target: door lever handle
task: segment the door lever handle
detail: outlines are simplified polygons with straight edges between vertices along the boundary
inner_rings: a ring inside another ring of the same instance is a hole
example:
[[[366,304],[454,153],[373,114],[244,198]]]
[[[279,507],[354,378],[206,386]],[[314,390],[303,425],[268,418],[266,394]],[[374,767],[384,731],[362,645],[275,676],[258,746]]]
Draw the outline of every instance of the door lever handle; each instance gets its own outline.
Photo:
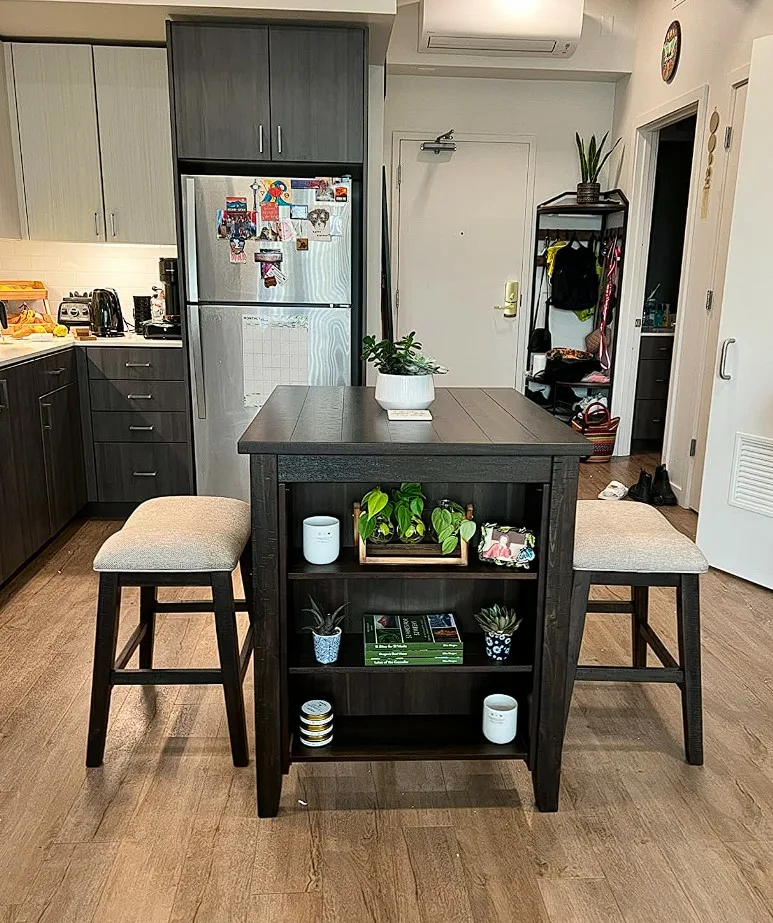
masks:
[[[732,376],[726,372],[726,366],[727,356],[730,345],[735,344],[736,342],[735,338],[728,338],[723,341],[721,352],[719,367],[719,377],[723,380],[727,381],[731,380]]]
[[[507,281],[505,291],[505,303],[501,305],[495,305],[495,310],[502,311],[505,318],[514,318],[517,316],[519,297],[519,283],[516,281]]]

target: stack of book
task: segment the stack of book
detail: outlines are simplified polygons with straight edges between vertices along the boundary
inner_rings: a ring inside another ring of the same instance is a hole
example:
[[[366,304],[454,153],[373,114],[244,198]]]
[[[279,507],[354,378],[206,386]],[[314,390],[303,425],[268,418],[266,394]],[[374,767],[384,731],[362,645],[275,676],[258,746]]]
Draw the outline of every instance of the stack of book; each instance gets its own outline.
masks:
[[[406,665],[438,665],[463,663],[463,643],[452,614],[438,614],[409,616],[395,615],[376,615],[370,614],[363,617],[363,630],[365,665],[379,666]]]

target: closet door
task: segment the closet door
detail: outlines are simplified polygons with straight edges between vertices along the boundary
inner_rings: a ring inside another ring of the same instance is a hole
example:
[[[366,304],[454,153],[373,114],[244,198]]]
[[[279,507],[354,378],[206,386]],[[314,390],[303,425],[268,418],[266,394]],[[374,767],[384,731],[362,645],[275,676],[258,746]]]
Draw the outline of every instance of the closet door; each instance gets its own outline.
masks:
[[[92,54],[91,45],[13,43],[12,54],[27,221],[30,239],[66,241],[92,241],[105,239]]]
[[[165,48],[95,46],[93,50],[104,197],[106,238],[108,242],[148,244],[175,244],[175,223],[168,79]]]

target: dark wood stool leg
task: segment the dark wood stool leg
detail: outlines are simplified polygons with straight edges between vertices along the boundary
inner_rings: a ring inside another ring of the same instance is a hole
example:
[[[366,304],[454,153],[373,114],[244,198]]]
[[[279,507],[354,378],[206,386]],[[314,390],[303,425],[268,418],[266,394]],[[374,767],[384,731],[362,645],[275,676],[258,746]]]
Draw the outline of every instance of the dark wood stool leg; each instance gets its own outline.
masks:
[[[695,574],[682,574],[680,580],[680,585],[677,589],[677,609],[679,658],[680,666],[684,672],[684,679],[681,690],[686,760],[690,765],[702,765],[704,761],[703,750],[702,697],[701,671],[699,575]]]
[[[647,664],[647,642],[640,629],[648,624],[648,614],[649,586],[633,586],[632,591],[633,612],[631,617],[632,631],[632,663],[635,668],[644,668]]]
[[[151,669],[153,665],[154,642],[155,636],[155,623],[156,619],[155,606],[157,598],[157,587],[143,586],[140,590],[140,624],[145,625],[146,631],[139,645],[139,668],[144,669]]]
[[[587,571],[574,571],[570,612],[569,642],[567,666],[564,724],[566,728],[571,701],[584,630],[588,605],[588,601],[592,574]]]
[[[116,655],[120,607],[120,592],[119,573],[100,573],[96,625],[96,634],[92,681],[91,700],[87,742],[86,767],[96,767],[102,765],[105,748],[112,688],[111,675]]]
[[[216,572],[211,574],[216,631],[233,762],[235,766],[246,766],[249,762],[245,712],[240,671],[236,616],[234,604],[232,577],[230,573]]]
[[[254,623],[255,617],[255,612],[252,582],[252,542],[250,538],[247,543],[243,552],[240,558],[240,571],[248,613],[250,624]]]

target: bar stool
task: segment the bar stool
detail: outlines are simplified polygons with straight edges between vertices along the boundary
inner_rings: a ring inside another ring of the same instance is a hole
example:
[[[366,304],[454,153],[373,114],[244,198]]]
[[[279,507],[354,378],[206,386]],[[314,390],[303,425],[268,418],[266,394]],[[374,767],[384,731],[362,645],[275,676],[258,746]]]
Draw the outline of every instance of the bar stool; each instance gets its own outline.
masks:
[[[90,768],[103,763],[112,688],[116,685],[201,684],[222,684],[223,688],[234,766],[246,766],[249,761],[242,683],[252,651],[254,634],[254,610],[251,587],[250,507],[246,502],[228,498],[188,496],[154,498],[141,504],[127,520],[122,529],[107,539],[95,557],[93,567],[100,575],[86,764]],[[153,665],[156,614],[177,612],[214,612],[220,667],[203,669],[157,668]],[[123,587],[140,587],[139,623],[120,652],[116,655],[121,595]],[[185,602],[162,602],[157,599],[158,587],[200,586],[212,588],[212,600]],[[248,611],[250,623],[243,645],[239,651],[236,618],[236,611]],[[240,564],[246,600],[234,599],[232,571]],[[139,647],[139,669],[127,669],[127,664]]]
[[[679,532],[654,508],[640,503],[590,500],[577,502],[573,585],[571,603],[566,705],[567,717],[575,680],[654,682],[675,683],[681,692],[686,761],[694,765],[703,765],[699,574],[708,571],[707,560],[694,543]],[[588,613],[631,613],[632,666],[591,666],[578,664],[586,617]],[[648,622],[648,593],[651,586],[674,586],[676,590],[678,662]],[[631,586],[630,601],[589,601],[590,585]],[[647,667],[647,648],[652,650],[662,667]]]

